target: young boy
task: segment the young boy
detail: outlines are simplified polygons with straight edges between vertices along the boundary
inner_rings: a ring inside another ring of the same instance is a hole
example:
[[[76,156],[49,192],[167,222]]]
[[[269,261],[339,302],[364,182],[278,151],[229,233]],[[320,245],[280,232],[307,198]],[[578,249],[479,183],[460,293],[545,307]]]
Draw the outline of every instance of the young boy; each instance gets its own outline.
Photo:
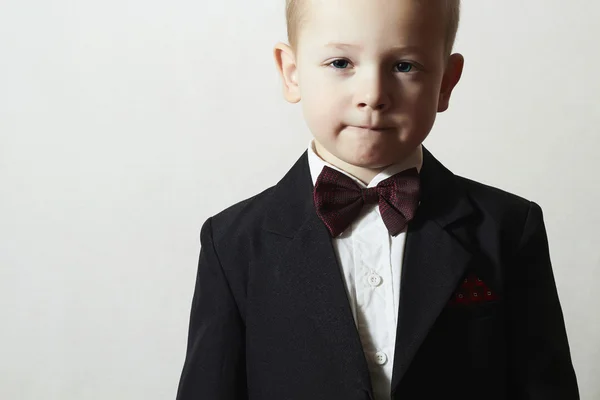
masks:
[[[277,44],[274,55],[283,80],[285,98],[292,103],[301,102],[307,124],[314,137],[307,150],[278,184],[206,220],[201,231],[201,250],[191,314],[188,348],[177,396],[179,400],[284,400],[485,399],[572,400],[580,398],[550,260],[542,211],[538,205],[517,196],[452,174],[422,146],[438,112],[444,112],[463,69],[463,56],[451,53],[459,18],[459,0],[287,0],[289,45]]]

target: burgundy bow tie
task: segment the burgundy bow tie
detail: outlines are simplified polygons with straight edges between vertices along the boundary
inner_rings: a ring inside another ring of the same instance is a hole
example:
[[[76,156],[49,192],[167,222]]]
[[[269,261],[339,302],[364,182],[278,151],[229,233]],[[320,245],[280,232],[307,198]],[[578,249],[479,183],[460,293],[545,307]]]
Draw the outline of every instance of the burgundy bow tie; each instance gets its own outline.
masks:
[[[413,168],[394,175],[380,182],[376,187],[368,188],[362,188],[350,177],[325,165],[315,184],[314,193],[314,201],[318,215],[327,227],[331,235],[335,237],[342,233],[356,218],[365,204],[378,203],[381,216],[391,235],[395,236],[403,230],[409,221],[413,219],[419,201],[420,187],[420,181],[417,169]]]

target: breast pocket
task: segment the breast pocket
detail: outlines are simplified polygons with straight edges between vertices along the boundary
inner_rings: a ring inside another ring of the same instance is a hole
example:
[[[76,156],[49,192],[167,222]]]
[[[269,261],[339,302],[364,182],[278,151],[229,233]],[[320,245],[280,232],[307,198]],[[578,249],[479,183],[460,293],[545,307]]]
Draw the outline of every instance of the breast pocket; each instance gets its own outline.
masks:
[[[498,300],[464,305],[449,305],[443,310],[446,315],[446,318],[450,319],[468,321],[475,321],[498,317],[502,314],[503,306],[502,301]]]

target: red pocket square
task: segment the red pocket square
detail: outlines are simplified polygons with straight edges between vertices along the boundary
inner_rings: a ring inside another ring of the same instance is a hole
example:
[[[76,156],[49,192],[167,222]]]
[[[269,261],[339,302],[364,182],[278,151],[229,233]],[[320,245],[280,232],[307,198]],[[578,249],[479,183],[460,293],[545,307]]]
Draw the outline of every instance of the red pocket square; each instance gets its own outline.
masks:
[[[498,299],[497,295],[475,274],[471,273],[464,278],[459,288],[455,291],[448,304],[451,305],[465,305],[482,303]]]

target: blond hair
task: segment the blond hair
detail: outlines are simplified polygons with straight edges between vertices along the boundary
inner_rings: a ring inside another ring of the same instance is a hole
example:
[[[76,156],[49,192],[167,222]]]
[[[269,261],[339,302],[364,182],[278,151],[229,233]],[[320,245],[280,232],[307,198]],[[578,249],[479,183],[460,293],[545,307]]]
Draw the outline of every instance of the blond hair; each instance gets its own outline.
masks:
[[[291,47],[296,51],[298,43],[298,33],[300,30],[303,19],[303,10],[301,6],[302,0],[286,0],[286,20],[288,40]],[[446,36],[445,51],[447,57],[451,54],[457,34],[460,18],[460,0],[433,0],[436,1],[441,1],[445,2],[447,19]]]

